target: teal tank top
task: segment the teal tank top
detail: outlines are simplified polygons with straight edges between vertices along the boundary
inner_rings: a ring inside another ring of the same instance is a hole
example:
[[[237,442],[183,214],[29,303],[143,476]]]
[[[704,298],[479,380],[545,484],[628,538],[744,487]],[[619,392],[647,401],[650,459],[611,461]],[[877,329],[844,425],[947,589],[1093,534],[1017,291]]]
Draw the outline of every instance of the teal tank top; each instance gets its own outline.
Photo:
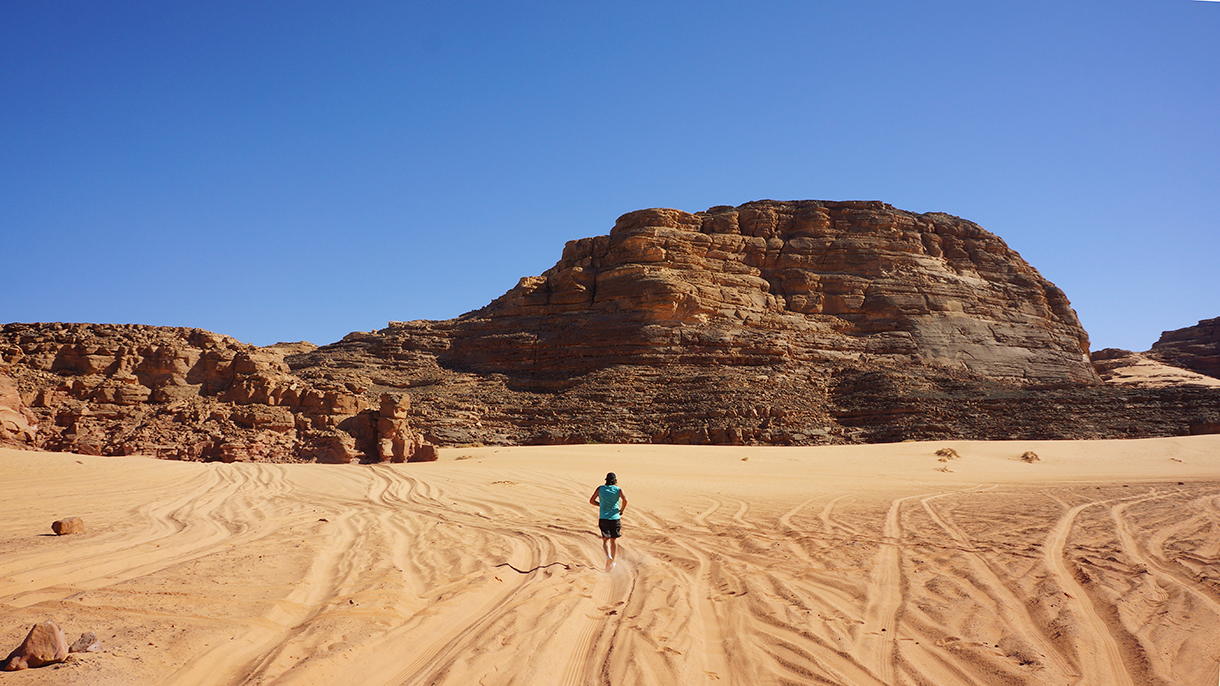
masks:
[[[616,485],[603,485],[599,487],[599,497],[600,511],[599,518],[611,520],[620,519],[620,488]]]

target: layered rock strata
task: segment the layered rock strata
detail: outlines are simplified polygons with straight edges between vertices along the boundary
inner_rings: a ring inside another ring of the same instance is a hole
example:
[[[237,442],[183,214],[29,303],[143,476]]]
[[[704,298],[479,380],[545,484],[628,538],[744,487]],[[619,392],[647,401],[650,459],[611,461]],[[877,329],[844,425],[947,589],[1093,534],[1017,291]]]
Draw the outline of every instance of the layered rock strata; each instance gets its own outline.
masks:
[[[1149,357],[1174,366],[1186,369],[1215,378],[1220,378],[1220,318],[1199,321],[1197,325],[1176,330],[1163,332],[1160,338],[1147,353]]]
[[[40,428],[36,435],[27,431],[25,442],[41,448],[99,455],[148,454],[182,460],[343,462],[384,460],[406,461],[434,455],[408,425],[403,408],[409,407],[410,398],[389,396],[377,407],[364,396],[365,389],[330,383],[308,383],[292,375],[283,360],[284,354],[314,347],[308,344],[286,344],[260,348],[200,329],[88,324],[10,324],[0,327],[0,348],[18,382],[21,400]],[[391,442],[387,453],[379,448],[382,440]]]
[[[1191,419],[1216,416],[1217,394],[1189,391],[1171,401],[1141,389],[1122,396],[1102,385],[1088,358],[1088,340],[1065,296],[998,238],[970,222],[942,214],[915,215],[879,203],[765,202],[692,214],[671,210],[644,210],[622,216],[608,235],[569,242],[555,267],[518,285],[486,307],[451,321],[393,322],[378,332],[354,332],[338,343],[286,358],[302,378],[400,389],[416,398],[414,425],[439,444],[492,443],[642,442],[740,444],[805,444],[949,437],[1046,438],[1185,434]],[[1049,393],[1081,406],[1080,414],[1042,409]]]
[[[1104,381],[1111,384],[1135,385],[1149,387],[1161,387],[1191,385],[1220,387],[1220,378],[1214,378],[1185,368],[1164,363],[1152,358],[1149,353],[1138,353],[1130,351],[1110,348],[1091,353],[1091,358],[1095,369]]]
[[[1088,360],[1088,339],[1065,295],[998,238],[973,223],[944,214],[912,214],[878,202],[763,201],[692,214],[670,209],[641,210],[620,217],[608,235],[568,242],[560,261],[543,275],[528,278],[483,309],[448,322],[394,325],[377,334],[398,348],[433,353],[445,367],[484,373],[527,374],[580,374],[618,364],[748,366],[852,360],[959,368],[991,378],[1043,384],[1098,382]]]

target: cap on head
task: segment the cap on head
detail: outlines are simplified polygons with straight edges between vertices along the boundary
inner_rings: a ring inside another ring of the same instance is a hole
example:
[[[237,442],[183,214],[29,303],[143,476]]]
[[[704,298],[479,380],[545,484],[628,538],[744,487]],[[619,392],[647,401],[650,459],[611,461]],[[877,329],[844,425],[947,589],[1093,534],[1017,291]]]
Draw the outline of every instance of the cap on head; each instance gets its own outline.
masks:
[[[612,472],[611,472],[606,475],[606,485],[612,485],[617,483],[617,479],[616,475]]]

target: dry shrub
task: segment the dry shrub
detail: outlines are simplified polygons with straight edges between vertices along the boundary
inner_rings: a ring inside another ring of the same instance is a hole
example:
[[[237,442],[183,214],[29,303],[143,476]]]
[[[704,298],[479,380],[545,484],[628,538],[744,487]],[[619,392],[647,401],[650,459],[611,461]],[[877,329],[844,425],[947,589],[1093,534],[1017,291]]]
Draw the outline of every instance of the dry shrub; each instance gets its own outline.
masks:
[[[941,448],[936,451],[935,454],[940,457],[938,461],[943,462],[954,459],[960,459],[960,455],[952,448]]]
[[[1027,463],[1032,463],[1040,461],[1040,459],[1037,454],[1032,451],[1026,451],[1021,455],[1020,459]]]

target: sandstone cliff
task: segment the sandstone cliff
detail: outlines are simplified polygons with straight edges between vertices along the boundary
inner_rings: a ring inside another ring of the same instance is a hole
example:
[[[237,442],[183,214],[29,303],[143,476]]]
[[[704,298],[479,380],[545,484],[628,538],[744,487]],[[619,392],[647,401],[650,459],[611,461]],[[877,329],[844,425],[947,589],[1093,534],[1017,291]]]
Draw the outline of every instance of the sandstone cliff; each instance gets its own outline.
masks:
[[[1092,365],[1106,383],[1151,387],[1188,386],[1203,386],[1220,387],[1220,379],[1198,373],[1186,368],[1164,363],[1155,359],[1148,353],[1139,353],[1118,349],[1105,349],[1091,353]]]
[[[972,223],[942,214],[915,215],[880,203],[764,202],[692,214],[671,210],[643,210],[622,216],[608,235],[569,242],[555,267],[518,285],[486,307],[453,320],[392,323],[382,331],[353,333],[337,343],[286,359],[301,378],[404,390],[415,398],[413,423],[439,444],[485,443],[648,442],[742,444],[798,444],[950,437],[1055,438],[1183,434],[1194,418],[1214,416],[1220,404],[1211,390],[1175,390],[1173,399],[1140,389],[1121,395],[1101,384],[1088,359],[1087,338],[1065,296],[1000,240]]]
[[[568,242],[560,261],[543,275],[526,279],[485,308],[450,322],[391,327],[380,335],[401,340],[403,349],[433,351],[444,366],[487,373],[582,373],[622,364],[762,365],[854,361],[960,368],[989,378],[1044,384],[1098,382],[1088,360],[1088,339],[1065,295],[996,237],[973,223],[943,214],[912,214],[878,202],[761,202],[691,214],[669,209],[640,210],[620,217],[608,235]]]
[[[1163,333],[1147,354],[1153,359],[1215,378],[1220,378],[1220,318],[1199,321],[1197,325]]]

